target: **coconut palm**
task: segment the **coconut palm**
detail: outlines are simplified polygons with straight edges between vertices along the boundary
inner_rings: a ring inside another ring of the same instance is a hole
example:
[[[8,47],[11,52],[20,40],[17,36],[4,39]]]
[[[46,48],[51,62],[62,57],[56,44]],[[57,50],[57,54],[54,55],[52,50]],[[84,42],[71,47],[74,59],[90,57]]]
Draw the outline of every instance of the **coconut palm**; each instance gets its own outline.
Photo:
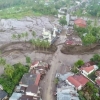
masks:
[[[46,52],[47,50],[50,46],[50,43],[47,41],[45,42]]]
[[[16,39],[17,37],[14,33],[12,36],[12,39]]]
[[[33,37],[37,36],[36,35],[35,31],[33,31],[32,34]]]
[[[43,39],[41,42],[41,46],[43,49],[44,52],[45,45],[45,41]]]
[[[29,41],[33,44],[31,45],[34,45],[34,50],[36,47],[36,41],[33,39]]]
[[[20,42],[21,37],[20,33],[19,35],[18,33],[17,38]]]
[[[36,41],[37,48],[38,50],[41,46],[41,40],[38,38]]]
[[[28,38],[28,33],[26,31],[25,36],[27,40]]]
[[[23,39],[25,37],[25,33],[22,33],[21,36]],[[26,43],[26,38],[25,41]]]

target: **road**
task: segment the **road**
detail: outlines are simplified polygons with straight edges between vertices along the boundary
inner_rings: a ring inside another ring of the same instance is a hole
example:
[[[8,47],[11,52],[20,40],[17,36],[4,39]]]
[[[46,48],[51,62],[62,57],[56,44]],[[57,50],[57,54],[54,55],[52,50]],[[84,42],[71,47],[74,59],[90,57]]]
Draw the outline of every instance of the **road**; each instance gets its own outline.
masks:
[[[68,66],[72,66],[74,62],[75,62],[80,59],[84,59],[82,60],[87,61],[93,56],[91,55],[65,55],[60,52],[60,50],[62,47],[62,45],[59,45],[57,50],[53,56],[51,62],[51,67],[49,71],[47,73],[45,77],[41,83],[40,85],[42,89],[43,90],[42,95],[43,100],[54,100],[53,94],[54,88],[55,83],[54,82],[55,75],[57,71],[58,70],[59,70],[61,66],[65,65]]]

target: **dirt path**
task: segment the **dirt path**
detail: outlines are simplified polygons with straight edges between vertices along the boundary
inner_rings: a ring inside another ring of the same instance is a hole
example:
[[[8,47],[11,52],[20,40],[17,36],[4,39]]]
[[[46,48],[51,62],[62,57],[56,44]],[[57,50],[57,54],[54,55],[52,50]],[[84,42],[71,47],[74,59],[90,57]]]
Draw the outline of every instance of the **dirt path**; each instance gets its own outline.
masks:
[[[54,81],[54,77],[57,70],[60,64],[61,66],[61,63],[59,63],[59,54],[58,56],[56,55],[60,52],[60,48],[58,48],[58,49],[54,55],[52,59],[51,66],[51,68],[46,77],[47,77],[46,85],[44,86],[47,86],[44,92],[45,94],[46,92],[46,95],[44,94],[45,95],[44,98],[45,96],[44,100],[53,100],[53,95],[52,97],[53,93]]]
[[[53,94],[54,88],[54,83],[55,85],[54,80],[54,79],[57,69],[58,71],[60,67],[64,65],[68,66],[66,65],[70,66],[74,64],[73,63],[80,59],[84,59],[82,60],[87,61],[93,56],[92,54],[88,55],[65,55],[60,52],[61,45],[60,47],[59,45],[58,49],[54,55],[51,62],[51,68],[48,72],[44,80],[43,81],[42,86],[43,92],[42,96],[43,94],[43,100],[54,100]]]

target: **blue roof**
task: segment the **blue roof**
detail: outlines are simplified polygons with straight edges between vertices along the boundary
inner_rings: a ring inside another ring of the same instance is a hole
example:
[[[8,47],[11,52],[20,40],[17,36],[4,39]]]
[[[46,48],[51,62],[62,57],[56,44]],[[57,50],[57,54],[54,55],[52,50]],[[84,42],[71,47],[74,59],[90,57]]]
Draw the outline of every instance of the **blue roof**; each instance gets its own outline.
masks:
[[[5,91],[1,90],[0,91],[0,100],[1,100],[7,96],[7,93]]]
[[[20,93],[15,93],[15,91],[9,99],[10,100],[17,100],[23,95]]]

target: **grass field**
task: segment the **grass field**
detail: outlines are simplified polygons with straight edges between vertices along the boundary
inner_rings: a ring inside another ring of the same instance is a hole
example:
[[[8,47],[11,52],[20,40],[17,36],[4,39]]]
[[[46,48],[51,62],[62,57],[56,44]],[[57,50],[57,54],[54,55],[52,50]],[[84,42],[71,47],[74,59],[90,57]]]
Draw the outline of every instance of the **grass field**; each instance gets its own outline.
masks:
[[[41,16],[42,14],[34,12],[33,10],[32,12],[32,5],[31,7],[25,6],[17,6],[15,7],[8,8],[6,9],[0,10],[0,18],[9,19],[10,18],[14,18],[18,19],[22,18],[26,16]]]

